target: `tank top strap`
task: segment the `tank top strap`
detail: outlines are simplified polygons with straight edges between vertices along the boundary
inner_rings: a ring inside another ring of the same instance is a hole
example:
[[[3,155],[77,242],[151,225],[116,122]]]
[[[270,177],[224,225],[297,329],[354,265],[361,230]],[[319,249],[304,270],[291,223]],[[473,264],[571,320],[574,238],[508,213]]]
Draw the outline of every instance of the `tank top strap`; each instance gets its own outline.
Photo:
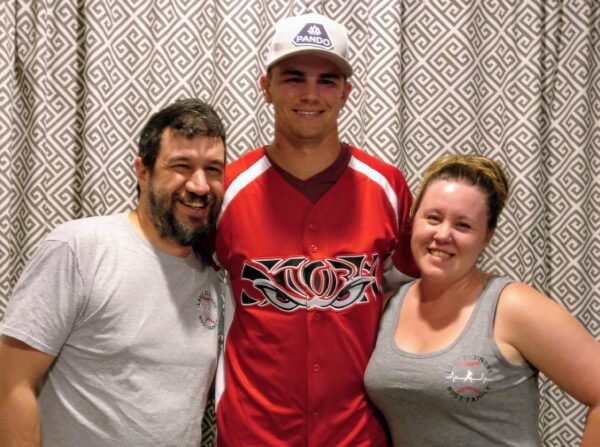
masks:
[[[414,280],[402,285],[395,295],[390,298],[385,309],[380,322],[380,328],[379,330],[380,336],[377,342],[388,345],[388,349],[393,349],[392,346],[395,346],[395,333],[400,311],[409,288],[416,282]]]
[[[473,325],[476,326],[479,331],[490,334],[492,333],[499,298],[504,287],[513,281],[512,279],[506,276],[491,276],[484,287],[479,298],[479,302],[475,311],[477,313],[473,317]]]

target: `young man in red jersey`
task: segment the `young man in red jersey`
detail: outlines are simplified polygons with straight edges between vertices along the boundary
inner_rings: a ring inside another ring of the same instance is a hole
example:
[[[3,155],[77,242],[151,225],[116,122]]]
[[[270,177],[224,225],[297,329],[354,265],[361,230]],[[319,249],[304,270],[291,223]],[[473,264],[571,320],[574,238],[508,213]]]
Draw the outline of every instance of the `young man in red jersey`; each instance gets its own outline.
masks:
[[[226,171],[226,191],[217,229],[216,258],[230,274],[232,296],[226,305],[226,336],[224,357],[218,382],[217,426],[219,446],[380,446],[386,444],[386,433],[364,391],[363,375],[374,345],[385,294],[417,274],[409,249],[408,217],[412,198],[401,171],[338,139],[338,117],[353,87],[347,79],[353,74],[347,58],[347,37],[345,27],[321,15],[311,14],[283,19],[276,26],[265,73],[259,80],[266,101],[274,106],[275,135],[270,145],[255,149],[229,165]]]

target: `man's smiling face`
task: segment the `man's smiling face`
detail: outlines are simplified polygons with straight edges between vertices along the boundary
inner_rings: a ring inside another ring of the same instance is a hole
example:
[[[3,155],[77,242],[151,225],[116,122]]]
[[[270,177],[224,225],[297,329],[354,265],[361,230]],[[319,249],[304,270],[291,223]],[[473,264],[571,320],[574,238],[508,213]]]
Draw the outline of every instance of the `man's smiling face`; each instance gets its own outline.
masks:
[[[224,192],[223,176],[225,155],[223,143],[220,138],[200,136],[188,137],[178,134],[167,127],[161,138],[160,150],[153,171],[146,171],[146,182],[140,182],[142,193],[141,200],[145,200],[150,219],[161,237],[182,246],[192,245],[210,233],[214,227]]]
[[[337,66],[328,60],[314,55],[297,55],[282,60],[273,66],[269,74],[261,77],[261,85],[267,102],[272,103],[275,111],[275,124],[276,132],[281,134],[291,141],[321,141],[333,133],[337,136],[337,122],[339,114],[346,101],[351,89],[351,85],[345,78]]]

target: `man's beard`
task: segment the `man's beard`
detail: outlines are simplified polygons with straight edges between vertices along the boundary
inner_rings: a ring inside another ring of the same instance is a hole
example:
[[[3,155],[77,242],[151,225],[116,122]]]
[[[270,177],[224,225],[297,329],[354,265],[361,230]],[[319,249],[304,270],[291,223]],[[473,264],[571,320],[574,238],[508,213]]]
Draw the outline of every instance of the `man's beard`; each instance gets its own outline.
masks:
[[[166,239],[173,241],[182,246],[191,246],[198,243],[204,239],[213,236],[216,228],[216,209],[214,195],[207,195],[206,200],[206,206],[210,208],[207,222],[203,225],[199,227],[186,224],[178,220],[175,215],[174,210],[176,202],[180,200],[181,195],[173,194],[170,199],[167,194],[162,190],[155,191],[153,187],[153,183],[151,179],[148,184],[148,193],[149,213],[152,221],[160,236]],[[187,197],[190,201],[199,197],[194,194],[186,193],[191,197]]]

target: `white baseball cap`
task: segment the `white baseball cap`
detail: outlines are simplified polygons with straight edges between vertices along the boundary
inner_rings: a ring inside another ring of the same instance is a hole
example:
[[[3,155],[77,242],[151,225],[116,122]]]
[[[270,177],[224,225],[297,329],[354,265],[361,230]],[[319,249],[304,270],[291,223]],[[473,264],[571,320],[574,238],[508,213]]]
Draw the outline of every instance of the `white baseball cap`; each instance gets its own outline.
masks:
[[[267,58],[267,70],[282,59],[299,54],[313,54],[327,59],[334,63],[348,79],[353,73],[352,67],[347,60],[348,48],[347,32],[344,26],[320,14],[312,13],[305,15],[286,17],[275,24],[275,33],[271,42]]]

